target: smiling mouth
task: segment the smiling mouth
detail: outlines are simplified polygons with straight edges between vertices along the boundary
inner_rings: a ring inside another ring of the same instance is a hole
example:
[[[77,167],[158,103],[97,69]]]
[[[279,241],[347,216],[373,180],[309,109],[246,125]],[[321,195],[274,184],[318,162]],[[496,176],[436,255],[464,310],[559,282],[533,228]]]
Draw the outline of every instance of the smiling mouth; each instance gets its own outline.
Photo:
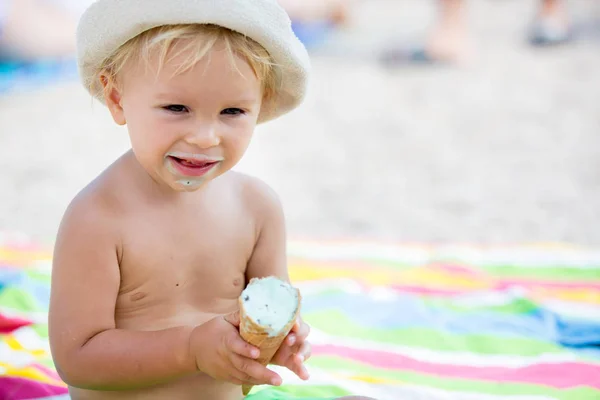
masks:
[[[185,167],[190,168],[196,168],[200,169],[212,166],[213,165],[217,164],[217,162],[215,161],[201,161],[185,159],[172,156],[170,156],[171,159],[177,163]]]
[[[193,159],[181,158],[173,156],[167,156],[178,173],[184,176],[200,177],[206,174],[214,168],[217,165],[221,162],[219,161],[197,160]]]

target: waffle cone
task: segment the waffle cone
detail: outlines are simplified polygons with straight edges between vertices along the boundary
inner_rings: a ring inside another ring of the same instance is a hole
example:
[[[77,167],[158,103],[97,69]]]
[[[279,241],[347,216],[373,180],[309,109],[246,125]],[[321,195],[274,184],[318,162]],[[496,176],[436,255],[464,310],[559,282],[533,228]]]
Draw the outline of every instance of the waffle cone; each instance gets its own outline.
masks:
[[[258,323],[248,316],[245,309],[243,300],[239,298],[240,314],[240,334],[245,341],[256,347],[260,350],[260,355],[257,361],[266,367],[269,364],[294,325],[299,316],[300,310],[301,296],[299,290],[296,289],[298,296],[298,306],[293,316],[280,332],[277,336],[270,336],[267,328],[258,324]],[[243,385],[243,394],[247,395],[253,387],[252,385]]]

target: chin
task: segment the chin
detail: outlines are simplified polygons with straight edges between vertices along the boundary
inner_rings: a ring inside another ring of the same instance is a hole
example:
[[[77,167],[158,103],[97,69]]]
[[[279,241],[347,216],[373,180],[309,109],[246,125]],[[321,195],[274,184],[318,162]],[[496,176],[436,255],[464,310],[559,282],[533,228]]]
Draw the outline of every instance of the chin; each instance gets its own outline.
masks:
[[[204,178],[185,178],[176,181],[172,186],[176,191],[181,192],[193,192],[198,190],[202,188],[210,179]]]

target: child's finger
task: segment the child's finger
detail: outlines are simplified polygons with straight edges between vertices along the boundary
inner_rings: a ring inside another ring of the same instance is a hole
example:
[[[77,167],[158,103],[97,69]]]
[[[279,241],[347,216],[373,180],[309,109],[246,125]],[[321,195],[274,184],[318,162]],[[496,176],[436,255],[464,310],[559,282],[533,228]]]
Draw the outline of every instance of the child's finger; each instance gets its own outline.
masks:
[[[257,359],[260,355],[260,350],[243,340],[236,332],[233,333],[225,337],[225,344],[228,350],[231,352],[244,357],[252,359]]]
[[[232,354],[230,358],[233,365],[237,370],[235,374],[236,377],[246,383],[257,385],[270,385],[277,386],[281,385],[282,381],[281,377],[276,373],[257,362],[240,356],[236,354]]]
[[[235,327],[238,328],[239,328],[240,324],[240,316],[239,309],[238,311],[225,315],[224,314],[224,319]]]
[[[292,346],[296,343],[297,339],[296,335],[292,333],[293,334],[289,334],[287,338],[287,344],[290,346]]]
[[[304,365],[302,364],[298,365],[297,365],[294,372],[295,372],[298,377],[305,381],[309,379],[310,379],[310,375],[308,371]]]
[[[310,377],[308,371],[304,365],[303,361],[302,356],[296,355],[291,358],[291,359],[287,367],[300,378],[303,380],[308,380]]]
[[[310,326],[307,324],[302,322],[299,326],[295,331],[296,335],[300,338],[304,339],[309,336],[310,330]]]
[[[290,355],[285,364],[285,366],[293,372],[299,377],[304,380],[308,380],[310,377],[308,371],[304,365],[304,363],[311,355],[311,346],[309,342],[303,342],[298,351]]]
[[[296,353],[296,357],[299,357],[299,361],[301,362],[305,362],[306,361],[311,357],[312,353],[312,347],[310,343],[310,342],[305,341],[300,348],[300,350]]]
[[[298,317],[295,322],[293,326],[292,327],[291,331],[296,332],[298,331],[300,327],[302,322],[300,318],[301,317]]]

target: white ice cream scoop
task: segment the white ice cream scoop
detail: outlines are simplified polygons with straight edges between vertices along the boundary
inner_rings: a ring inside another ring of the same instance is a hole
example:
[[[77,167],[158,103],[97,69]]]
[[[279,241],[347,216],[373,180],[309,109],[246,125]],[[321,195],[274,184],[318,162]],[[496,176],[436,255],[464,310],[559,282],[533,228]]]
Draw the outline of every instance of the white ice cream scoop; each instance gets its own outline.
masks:
[[[275,277],[253,278],[239,297],[240,313],[240,334],[244,340],[260,349],[261,354],[257,361],[264,365],[268,365],[297,320],[300,310],[301,296],[299,290],[288,283]],[[244,395],[248,394],[252,386],[243,386]]]

